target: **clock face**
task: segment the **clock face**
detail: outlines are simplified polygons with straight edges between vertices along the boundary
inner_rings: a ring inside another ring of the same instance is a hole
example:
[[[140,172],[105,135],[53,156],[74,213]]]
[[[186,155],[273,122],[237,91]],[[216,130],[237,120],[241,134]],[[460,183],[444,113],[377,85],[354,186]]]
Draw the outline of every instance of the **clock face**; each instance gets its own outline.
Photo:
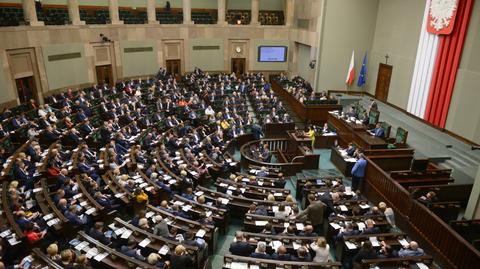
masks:
[[[238,45],[235,49],[236,52],[239,53],[242,51],[241,47],[239,46]]]

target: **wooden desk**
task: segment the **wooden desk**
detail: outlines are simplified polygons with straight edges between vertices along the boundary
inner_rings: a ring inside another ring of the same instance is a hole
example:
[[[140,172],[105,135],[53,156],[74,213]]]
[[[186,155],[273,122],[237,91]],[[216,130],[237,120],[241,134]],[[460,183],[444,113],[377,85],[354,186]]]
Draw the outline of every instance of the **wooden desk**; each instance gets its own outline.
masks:
[[[294,112],[303,122],[309,122],[313,124],[322,124],[327,122],[329,111],[341,110],[343,105],[337,104],[322,104],[306,105],[302,103],[294,97],[291,93],[287,92],[277,80],[271,80],[272,90],[287,102]]]
[[[338,141],[339,137],[338,135],[315,135],[315,145],[314,143],[315,148],[326,148],[328,149],[335,145],[335,141]]]
[[[345,177],[350,177],[351,175],[351,171],[353,167],[355,164],[355,162],[350,162],[346,161],[338,149],[332,146],[330,160]]]
[[[345,146],[351,142],[355,143],[359,147],[366,149],[379,149],[386,148],[388,144],[387,142],[380,138],[373,136],[366,132],[366,127],[361,124],[357,124],[353,122],[348,122],[345,120],[330,113],[328,113],[328,123],[332,125],[335,128],[339,138],[340,145]]]

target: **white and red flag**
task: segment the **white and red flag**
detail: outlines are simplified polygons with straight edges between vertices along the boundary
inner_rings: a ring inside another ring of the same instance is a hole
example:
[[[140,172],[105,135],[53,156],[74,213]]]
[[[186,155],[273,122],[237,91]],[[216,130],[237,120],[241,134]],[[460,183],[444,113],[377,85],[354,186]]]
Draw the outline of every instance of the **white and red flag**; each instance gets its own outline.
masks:
[[[347,86],[349,86],[353,83],[354,79],[355,72],[354,71],[354,51],[352,51],[352,55],[349,67],[347,74],[346,81]]]

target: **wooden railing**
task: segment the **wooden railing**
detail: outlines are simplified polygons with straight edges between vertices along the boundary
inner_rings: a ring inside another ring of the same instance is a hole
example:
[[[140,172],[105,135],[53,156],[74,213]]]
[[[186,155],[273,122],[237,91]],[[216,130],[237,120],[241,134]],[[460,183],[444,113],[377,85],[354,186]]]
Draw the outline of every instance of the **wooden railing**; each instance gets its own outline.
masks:
[[[276,163],[264,162],[251,157],[250,152],[250,148],[252,145],[260,143],[260,140],[255,140],[250,142],[246,143],[240,148],[241,158],[241,163],[242,167],[246,168],[250,165],[260,166],[264,166],[269,168],[280,169],[278,170],[287,176],[292,175],[303,169],[304,164],[300,161],[288,163]],[[284,139],[265,139],[261,142],[268,144],[269,149],[271,152],[280,151],[278,150],[285,151],[288,149],[288,140]]]
[[[474,268],[476,264],[480,264],[480,252],[471,245],[443,221],[426,207],[410,197],[409,192],[405,189],[393,179],[375,163],[367,157],[368,162],[363,193],[370,199],[377,202],[380,199],[389,203],[396,212],[396,216],[402,228],[410,231],[413,238],[426,243],[427,250],[433,251],[433,255],[443,268]]]

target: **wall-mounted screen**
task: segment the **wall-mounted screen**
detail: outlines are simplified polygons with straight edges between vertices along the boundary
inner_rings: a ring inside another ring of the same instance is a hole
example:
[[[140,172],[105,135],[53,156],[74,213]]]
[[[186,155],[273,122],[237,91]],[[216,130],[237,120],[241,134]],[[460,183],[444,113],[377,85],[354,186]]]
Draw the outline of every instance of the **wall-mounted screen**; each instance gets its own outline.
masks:
[[[259,46],[258,49],[258,62],[285,62],[287,58],[287,47],[285,46]]]

